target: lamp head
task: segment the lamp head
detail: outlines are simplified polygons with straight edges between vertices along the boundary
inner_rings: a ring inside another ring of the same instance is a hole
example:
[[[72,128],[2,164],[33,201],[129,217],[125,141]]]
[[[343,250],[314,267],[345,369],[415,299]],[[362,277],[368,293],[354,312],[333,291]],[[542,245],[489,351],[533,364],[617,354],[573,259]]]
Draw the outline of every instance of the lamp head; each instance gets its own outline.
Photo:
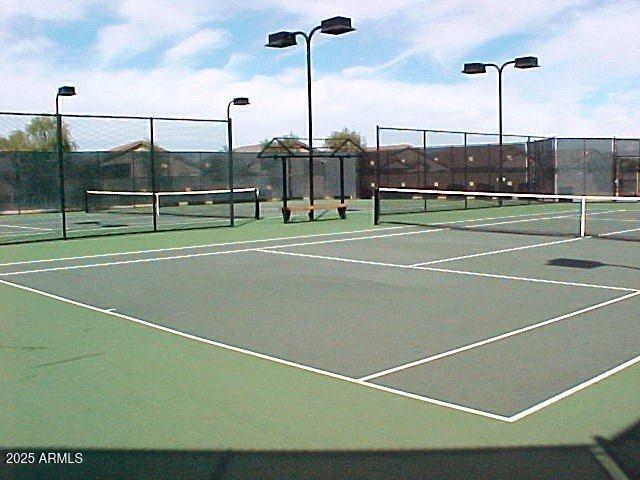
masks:
[[[264,46],[271,48],[284,48],[297,45],[296,37],[294,33],[286,31],[282,31],[268,35],[268,43]]]
[[[321,23],[321,33],[333,35],[339,35],[350,32],[356,30],[351,25],[351,19],[347,17],[337,16],[332,18],[323,20]]]
[[[76,91],[74,86],[60,86],[58,90],[58,96],[74,96],[76,95]]]
[[[486,65],[483,63],[465,63],[464,66],[462,73],[467,74],[479,74],[486,73]]]
[[[245,97],[237,97],[232,100],[233,105],[250,105],[249,98]]]
[[[515,59],[514,66],[515,68],[526,69],[531,68],[535,68],[539,67],[538,58],[533,56],[527,56],[525,57],[520,57]]]

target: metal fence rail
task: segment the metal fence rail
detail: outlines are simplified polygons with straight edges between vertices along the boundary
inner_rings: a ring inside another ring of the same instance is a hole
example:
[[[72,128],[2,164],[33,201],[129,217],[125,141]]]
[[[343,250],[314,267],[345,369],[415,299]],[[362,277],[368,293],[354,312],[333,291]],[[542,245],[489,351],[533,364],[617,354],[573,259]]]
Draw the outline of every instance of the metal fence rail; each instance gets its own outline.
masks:
[[[369,195],[373,186],[429,188],[481,191],[528,192],[546,194],[602,195],[636,196],[640,194],[640,139],[600,138],[573,138],[543,137],[531,135],[505,135],[502,153],[495,134],[472,132],[377,126],[376,131],[376,150],[373,164],[360,180],[361,190]]]
[[[0,112],[0,243],[12,243],[38,240],[148,231],[219,226],[233,224],[234,213],[231,207],[227,218],[206,221],[202,219],[186,221],[149,214],[130,218],[124,216],[125,208],[110,215],[90,215],[84,210],[86,192],[90,190],[149,192],[231,189],[227,120],[186,118],[91,115],[61,115]]]

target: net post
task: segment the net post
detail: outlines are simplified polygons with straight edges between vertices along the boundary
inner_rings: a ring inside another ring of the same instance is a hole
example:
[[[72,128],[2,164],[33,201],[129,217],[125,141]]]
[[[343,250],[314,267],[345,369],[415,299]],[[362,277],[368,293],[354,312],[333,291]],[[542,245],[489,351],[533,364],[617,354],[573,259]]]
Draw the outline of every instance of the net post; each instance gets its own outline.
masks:
[[[379,187],[375,186],[377,187],[374,187],[374,192],[373,213],[374,225],[379,225],[380,209]]]
[[[580,198],[580,237],[585,237],[586,235],[586,204],[587,204],[585,195]]]
[[[258,220],[260,219],[260,208],[259,193],[259,189],[256,188],[254,191],[255,197],[255,219]]]
[[[344,164],[344,160],[343,156],[339,156],[339,168],[340,196],[340,203],[343,204],[345,203],[345,187]]]
[[[89,214],[89,203],[88,196],[89,198],[88,190],[85,190],[84,193],[84,197],[85,213]]]
[[[283,156],[281,157],[282,179],[282,211],[284,223],[288,223],[289,216],[288,209],[288,180],[287,161],[287,157]]]
[[[153,232],[157,231],[158,224],[159,208],[159,197],[156,190],[156,180],[155,157],[154,134],[154,121],[153,117],[149,118],[150,136],[150,158],[151,176],[152,198],[152,206],[153,228]]]

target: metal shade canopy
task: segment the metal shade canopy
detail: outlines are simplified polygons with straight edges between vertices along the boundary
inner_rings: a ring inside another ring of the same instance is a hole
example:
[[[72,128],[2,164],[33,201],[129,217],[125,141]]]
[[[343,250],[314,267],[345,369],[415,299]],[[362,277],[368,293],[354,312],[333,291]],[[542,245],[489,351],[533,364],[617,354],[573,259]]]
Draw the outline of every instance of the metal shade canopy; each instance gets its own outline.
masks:
[[[76,91],[74,86],[63,86],[58,88],[58,95],[61,96],[74,96],[76,95]]]
[[[528,56],[526,57],[520,57],[515,59],[514,64],[515,68],[525,69],[530,68],[535,68],[539,67],[538,58],[533,56]]]
[[[351,25],[351,19],[346,17],[337,16],[332,18],[323,20],[321,23],[321,33],[333,35],[339,35],[350,32],[356,30]]]
[[[250,105],[249,98],[245,97],[237,97],[232,100],[233,105]]]
[[[284,48],[297,45],[295,33],[286,31],[282,31],[268,35],[268,43],[264,46],[272,48]]]
[[[486,73],[486,65],[483,63],[465,63],[464,66],[462,73],[469,74],[477,74]]]

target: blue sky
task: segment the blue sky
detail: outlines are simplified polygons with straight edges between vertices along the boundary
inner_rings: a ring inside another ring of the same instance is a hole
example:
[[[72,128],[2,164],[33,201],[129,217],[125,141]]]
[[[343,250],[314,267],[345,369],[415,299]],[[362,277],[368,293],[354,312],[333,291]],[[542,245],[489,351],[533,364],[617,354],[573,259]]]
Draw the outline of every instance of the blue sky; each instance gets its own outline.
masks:
[[[357,31],[340,37],[318,35],[314,40],[314,107],[317,137],[345,127],[362,132],[371,145],[376,124],[462,130],[496,131],[496,73],[466,78],[460,71],[464,61],[501,62],[522,55],[539,55],[542,69],[522,71],[511,69],[505,72],[505,131],[520,133],[572,136],[640,136],[640,11],[637,0],[390,0],[386,2],[281,0],[136,0],[0,0],[0,80],[5,87],[0,92],[0,110],[51,111],[57,85],[74,84],[80,95],[65,101],[64,110],[75,113],[127,114],[223,117],[228,100],[235,96],[250,96],[253,105],[234,110],[237,143],[250,143],[291,132],[306,135],[305,59],[303,47],[282,50],[265,49],[264,44],[269,31],[311,29],[319,20],[337,15],[351,16]]]

